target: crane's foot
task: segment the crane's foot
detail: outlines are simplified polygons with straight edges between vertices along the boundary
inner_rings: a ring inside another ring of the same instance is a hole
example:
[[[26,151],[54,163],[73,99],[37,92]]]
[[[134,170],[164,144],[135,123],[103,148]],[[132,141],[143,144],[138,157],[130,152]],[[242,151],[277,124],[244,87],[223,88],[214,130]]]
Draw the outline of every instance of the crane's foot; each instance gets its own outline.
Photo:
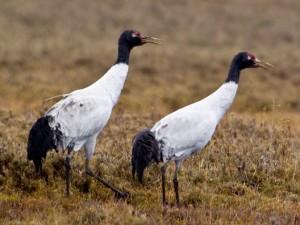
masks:
[[[120,199],[126,199],[131,197],[129,196],[131,196],[129,192],[125,191],[117,191],[119,192],[115,192],[115,198]]]
[[[91,171],[90,169],[86,169],[85,171],[87,175],[91,176],[92,177],[93,177],[100,182],[105,186],[110,189],[115,193],[115,197],[119,199],[122,198],[129,198],[131,196],[129,192],[125,191],[120,191],[122,190],[117,189],[98,176]]]

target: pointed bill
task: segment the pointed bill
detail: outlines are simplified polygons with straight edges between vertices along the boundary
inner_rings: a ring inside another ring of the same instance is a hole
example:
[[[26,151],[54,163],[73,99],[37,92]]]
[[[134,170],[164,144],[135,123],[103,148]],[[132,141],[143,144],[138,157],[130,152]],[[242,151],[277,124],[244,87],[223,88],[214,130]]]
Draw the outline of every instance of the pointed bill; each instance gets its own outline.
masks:
[[[147,43],[156,44],[160,45],[161,44],[160,42],[161,40],[157,38],[148,36],[146,35],[142,35],[142,43]]]
[[[275,66],[267,62],[262,61],[258,59],[256,59],[255,62],[257,67],[261,67],[268,70],[272,70],[274,67]]]

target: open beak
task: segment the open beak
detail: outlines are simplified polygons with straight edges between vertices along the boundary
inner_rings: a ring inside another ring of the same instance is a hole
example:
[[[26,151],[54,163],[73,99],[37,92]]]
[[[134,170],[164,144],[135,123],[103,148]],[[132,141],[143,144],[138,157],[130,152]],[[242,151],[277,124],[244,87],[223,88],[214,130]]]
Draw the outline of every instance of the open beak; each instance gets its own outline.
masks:
[[[162,43],[158,42],[161,40],[157,38],[144,35],[140,36],[142,37],[142,43],[149,43],[156,44],[160,45]]]
[[[274,67],[275,66],[267,62],[264,62],[256,58],[255,61],[255,67],[261,67],[268,70],[272,70]]]

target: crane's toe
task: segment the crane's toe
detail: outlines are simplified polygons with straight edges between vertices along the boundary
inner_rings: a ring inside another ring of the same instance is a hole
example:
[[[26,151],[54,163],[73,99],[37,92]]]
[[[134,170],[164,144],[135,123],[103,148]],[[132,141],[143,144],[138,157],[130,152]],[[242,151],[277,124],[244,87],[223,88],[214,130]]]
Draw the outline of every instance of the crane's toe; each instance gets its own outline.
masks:
[[[122,190],[124,191],[115,192],[115,197],[119,199],[127,199],[131,197],[131,194],[129,192]]]
[[[85,173],[91,176],[94,176],[94,173],[88,168],[86,168],[85,171]]]

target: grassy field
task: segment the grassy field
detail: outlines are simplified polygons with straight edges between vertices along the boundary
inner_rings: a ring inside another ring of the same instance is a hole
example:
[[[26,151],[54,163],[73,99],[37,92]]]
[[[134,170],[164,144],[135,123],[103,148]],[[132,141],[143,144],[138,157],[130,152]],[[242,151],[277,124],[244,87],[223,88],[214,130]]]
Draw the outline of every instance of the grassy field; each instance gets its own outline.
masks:
[[[83,0],[63,1],[13,0],[1,2],[0,9],[0,224],[174,224],[300,224],[300,90],[300,56],[299,52],[300,34],[300,3],[296,1],[263,0],[245,1],[232,0],[220,2],[191,0],[185,1],[162,1],[158,3],[148,0],[109,1]],[[130,192],[131,196],[128,200],[116,199],[110,191],[84,174],[83,152],[76,153],[72,159],[71,198],[64,197],[64,154],[49,153],[42,176],[36,175],[32,161],[27,163],[26,152],[28,133],[32,125],[54,102],[45,99],[84,87],[94,82],[109,69],[116,59],[117,40],[121,32],[127,28],[137,29],[143,33],[163,39],[162,46],[145,46],[134,49],[131,55],[129,74],[123,92],[108,124],[99,138],[91,166],[97,174],[116,186]],[[213,138],[204,150],[186,160],[179,174],[179,185],[183,207],[174,207],[175,199],[172,186],[173,164],[169,168],[167,174],[167,198],[169,205],[165,209],[161,205],[160,166],[154,165],[146,171],[144,187],[131,180],[131,141],[137,131],[151,126],[165,115],[179,108],[203,98],[219,87],[225,80],[232,57],[240,51],[247,51],[277,66],[272,72],[261,69],[242,71],[238,94],[232,106],[218,126]]]

